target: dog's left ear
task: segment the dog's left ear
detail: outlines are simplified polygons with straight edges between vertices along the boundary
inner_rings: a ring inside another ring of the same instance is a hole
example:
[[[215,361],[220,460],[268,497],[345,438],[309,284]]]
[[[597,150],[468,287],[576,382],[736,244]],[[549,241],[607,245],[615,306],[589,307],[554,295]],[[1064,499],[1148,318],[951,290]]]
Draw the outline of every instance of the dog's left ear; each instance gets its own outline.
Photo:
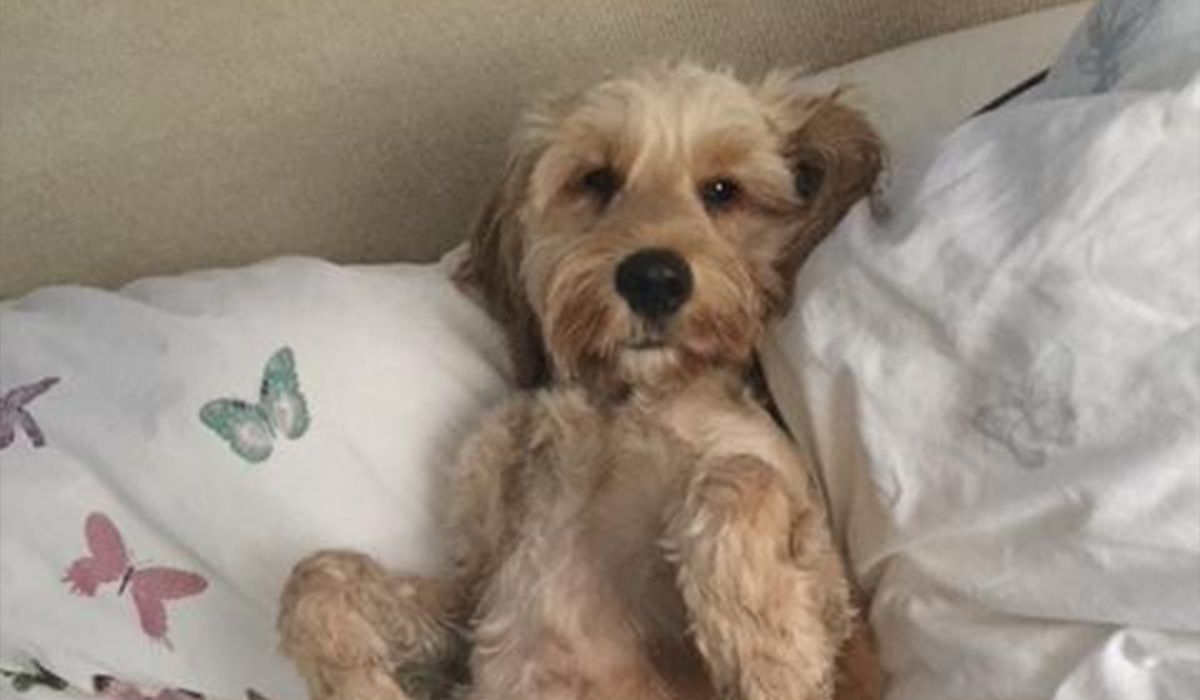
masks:
[[[759,87],[759,95],[772,119],[783,134],[783,152],[793,174],[797,196],[804,206],[803,214],[779,264],[779,270],[789,286],[800,266],[816,245],[831,232],[853,204],[872,192],[884,165],[884,151],[881,139],[863,114],[839,102],[843,92],[838,89],[826,94],[814,94],[797,87],[796,76],[786,73],[775,73],[767,76]]]
[[[537,318],[525,294],[520,272],[523,249],[523,236],[517,209],[525,197],[530,173],[538,155],[534,149],[522,144],[514,143],[504,176],[488,200],[477,221],[468,243],[466,256],[454,275],[460,286],[477,297],[493,317],[504,327],[516,385],[523,389],[535,388],[549,382],[551,373]]]

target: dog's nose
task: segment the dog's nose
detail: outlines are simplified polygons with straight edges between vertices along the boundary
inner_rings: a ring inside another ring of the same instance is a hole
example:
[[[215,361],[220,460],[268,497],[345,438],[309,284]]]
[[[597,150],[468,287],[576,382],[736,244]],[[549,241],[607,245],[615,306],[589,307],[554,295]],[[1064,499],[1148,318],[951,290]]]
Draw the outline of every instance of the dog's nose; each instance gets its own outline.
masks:
[[[615,283],[617,290],[636,314],[651,320],[658,320],[667,317],[680,308],[692,292],[692,276],[689,266],[682,256],[668,249],[645,249],[628,256],[617,266]]]

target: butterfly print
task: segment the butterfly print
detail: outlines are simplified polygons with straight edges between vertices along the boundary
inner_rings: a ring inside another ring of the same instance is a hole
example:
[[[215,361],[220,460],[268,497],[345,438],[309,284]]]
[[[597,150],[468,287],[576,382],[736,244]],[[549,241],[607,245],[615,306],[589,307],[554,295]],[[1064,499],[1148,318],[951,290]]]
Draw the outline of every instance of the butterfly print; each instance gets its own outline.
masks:
[[[73,593],[88,597],[94,597],[102,584],[118,583],[117,594],[122,596],[128,589],[143,632],[152,639],[172,648],[167,636],[168,624],[165,602],[198,595],[208,587],[208,581],[198,574],[166,567],[137,568],[132,564],[120,533],[108,517],[100,513],[92,513],[86,519],[84,528],[86,544],[90,555],[76,560],[70,565],[62,581],[68,584]]]
[[[25,693],[36,686],[40,686],[61,692],[66,690],[71,686],[65,679],[46,668],[35,659],[31,659],[32,671],[0,669],[0,676],[9,680],[13,689],[20,693]]]
[[[1091,15],[1086,28],[1087,46],[1080,53],[1076,60],[1081,73],[1094,76],[1095,80],[1091,92],[1095,94],[1109,91],[1122,73],[1121,56],[1125,49],[1134,42],[1156,12],[1159,0],[1140,0],[1132,3],[1101,3]]]
[[[109,676],[99,675],[93,677],[93,687],[97,696],[111,700],[196,700],[204,696],[190,691],[168,688],[161,690],[153,696],[142,693],[136,686]]]
[[[221,398],[205,403],[200,412],[201,421],[226,441],[237,454],[250,463],[261,462],[270,456],[277,434],[281,433],[289,439],[296,439],[303,435],[309,426],[310,418],[306,400],[300,390],[292,350],[285,346],[273,354],[267,363],[260,384],[258,401],[254,403],[232,398]]]
[[[973,422],[977,430],[1006,447],[1018,462],[1030,469],[1042,468],[1053,450],[1074,445],[1077,428],[1077,416],[1072,397],[1075,368],[1074,354],[1067,348],[1053,345],[1040,356],[1020,383],[1001,392],[996,400],[982,407],[976,412]]]
[[[15,388],[0,396],[0,449],[6,448],[14,442],[18,427],[27,435],[32,445],[39,448],[45,445],[45,437],[36,421],[27,409],[29,403],[60,381],[59,377],[47,377],[37,382]]]

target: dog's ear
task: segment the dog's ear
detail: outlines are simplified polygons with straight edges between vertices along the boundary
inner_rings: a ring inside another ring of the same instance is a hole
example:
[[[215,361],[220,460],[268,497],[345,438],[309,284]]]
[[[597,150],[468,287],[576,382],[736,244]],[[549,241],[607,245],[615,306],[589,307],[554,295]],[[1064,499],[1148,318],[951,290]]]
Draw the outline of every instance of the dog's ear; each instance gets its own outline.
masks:
[[[467,254],[456,272],[456,280],[479,298],[492,316],[504,326],[513,367],[515,383],[521,388],[534,388],[550,381],[550,371],[538,321],[526,295],[520,272],[524,243],[518,211],[527,191],[529,177],[537,154],[521,149],[515,149],[502,180],[487,202],[478,219],[468,244]]]
[[[760,86],[760,97],[784,135],[783,151],[794,177],[796,194],[803,204],[804,212],[795,232],[779,264],[779,270],[789,284],[808,255],[823,238],[832,231],[853,204],[871,193],[883,168],[885,155],[881,139],[863,114],[839,101],[841,89],[815,95],[798,87],[795,74],[778,73],[769,75]]]

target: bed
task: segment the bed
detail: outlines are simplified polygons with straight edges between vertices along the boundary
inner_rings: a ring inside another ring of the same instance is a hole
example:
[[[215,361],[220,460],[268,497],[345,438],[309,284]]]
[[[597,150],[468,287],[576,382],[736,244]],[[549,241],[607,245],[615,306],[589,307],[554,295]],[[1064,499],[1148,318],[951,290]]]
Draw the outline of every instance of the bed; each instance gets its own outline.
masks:
[[[92,693],[115,698],[302,698],[301,684],[274,648],[275,597],[292,562],[317,547],[354,546],[410,571],[438,571],[437,473],[478,414],[511,390],[502,337],[483,312],[454,288],[447,275],[506,125],[495,114],[471,136],[463,115],[416,123],[379,87],[385,37],[359,13],[293,12],[264,4],[244,19],[256,30],[210,40],[248,61],[231,72],[223,57],[174,57],[162,47],[196,47],[221,18],[192,14],[151,41],[143,30],[164,18],[107,10],[74,27],[50,4],[5,6],[2,139],[0,371],[0,693],[40,698]],[[888,700],[1187,698],[1200,684],[1200,365],[1200,81],[1200,16],[1189,2],[1103,1],[1031,12],[926,39],[847,63],[883,43],[796,49],[783,40],[765,3],[744,23],[787,50],[737,43],[749,68],[816,50],[813,89],[850,84],[854,101],[874,117],[892,150],[888,178],[873,201],[861,203],[800,272],[797,304],[759,351],[771,394],[791,434],[814,458],[846,560],[870,599],[869,617],[880,638]],[[630,10],[614,6],[597,15],[596,52],[623,40],[644,48],[646,28],[732,56],[731,38],[709,34],[714,15],[645,16],[646,27],[610,26]],[[589,74],[581,55],[551,73],[534,49],[508,66],[529,73],[483,91],[509,113],[532,86]],[[163,89],[165,103],[131,116],[118,89],[87,93],[88,75]],[[191,97],[168,76],[217,81],[242,72],[208,113],[182,114]],[[403,18],[412,31],[466,32],[451,11],[415,7]],[[332,24],[329,40],[285,66],[270,52]],[[80,56],[120,36],[130,41],[92,68],[51,54],[77,42]],[[888,18],[859,7],[846,18],[817,3],[809,16],[864,29]],[[967,5],[926,25],[996,16],[1002,3]],[[411,76],[405,99],[462,107]],[[546,16],[528,30],[553,45],[557,18]],[[452,92],[458,63],[439,63],[436,84]],[[390,129],[431,134],[399,147]],[[288,421],[272,423],[271,401],[289,405]],[[166,64],[119,63],[154,51]],[[260,421],[231,422],[234,402]],[[356,109],[332,115],[339,98]]]

